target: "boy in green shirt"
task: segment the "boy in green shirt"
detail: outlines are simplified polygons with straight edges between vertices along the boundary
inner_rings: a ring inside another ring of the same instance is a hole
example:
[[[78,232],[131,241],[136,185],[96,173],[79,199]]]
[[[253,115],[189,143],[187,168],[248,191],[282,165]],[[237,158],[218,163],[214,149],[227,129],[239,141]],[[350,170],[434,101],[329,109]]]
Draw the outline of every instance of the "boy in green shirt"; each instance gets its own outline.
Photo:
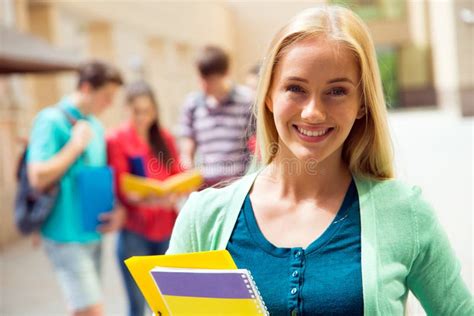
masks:
[[[76,91],[65,97],[54,106],[42,110],[36,117],[31,134],[27,156],[29,182],[34,189],[43,190],[57,182],[59,186],[59,194],[50,214],[41,229],[45,249],[51,261],[67,300],[72,315],[102,315],[100,280],[101,233],[111,232],[119,228],[123,218],[123,211],[118,208],[109,213],[101,214],[104,224],[99,227],[100,232],[87,232],[82,229],[79,204],[78,190],[75,178],[79,169],[84,166],[106,167],[106,151],[103,127],[95,116],[111,105],[114,97],[122,82],[119,72],[113,67],[104,63],[95,61],[83,64],[78,71],[79,78]],[[72,127],[64,112],[78,121]]]

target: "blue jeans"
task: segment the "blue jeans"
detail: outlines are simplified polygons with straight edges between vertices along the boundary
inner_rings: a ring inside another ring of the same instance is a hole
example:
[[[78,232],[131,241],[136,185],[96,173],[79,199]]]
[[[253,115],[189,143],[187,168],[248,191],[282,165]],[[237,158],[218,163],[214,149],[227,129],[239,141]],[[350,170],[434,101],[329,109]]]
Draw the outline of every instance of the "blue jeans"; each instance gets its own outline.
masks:
[[[129,303],[128,316],[143,316],[145,313],[145,300],[123,261],[132,256],[159,255],[164,254],[168,248],[169,244],[169,239],[158,242],[151,241],[140,235],[123,229],[119,234],[117,248],[117,254],[122,275],[125,285]]]

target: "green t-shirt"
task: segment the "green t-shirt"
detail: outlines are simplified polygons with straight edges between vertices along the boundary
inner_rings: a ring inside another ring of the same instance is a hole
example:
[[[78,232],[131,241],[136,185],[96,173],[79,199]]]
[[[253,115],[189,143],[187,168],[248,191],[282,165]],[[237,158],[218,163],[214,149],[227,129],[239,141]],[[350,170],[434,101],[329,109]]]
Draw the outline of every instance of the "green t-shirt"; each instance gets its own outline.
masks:
[[[31,134],[27,154],[27,162],[34,162],[47,161],[57,154],[68,141],[71,135],[72,127],[61,108],[65,110],[78,120],[85,120],[89,122],[94,133],[93,138],[84,152],[69,168],[59,182],[59,194],[51,213],[42,227],[42,235],[48,239],[59,242],[73,242],[86,243],[100,240],[100,233],[83,231],[78,189],[76,182],[77,172],[84,166],[95,166],[100,167],[106,165],[106,151],[104,130],[100,122],[94,116],[84,116],[68,98],[64,98],[56,105],[43,110],[36,116]]]

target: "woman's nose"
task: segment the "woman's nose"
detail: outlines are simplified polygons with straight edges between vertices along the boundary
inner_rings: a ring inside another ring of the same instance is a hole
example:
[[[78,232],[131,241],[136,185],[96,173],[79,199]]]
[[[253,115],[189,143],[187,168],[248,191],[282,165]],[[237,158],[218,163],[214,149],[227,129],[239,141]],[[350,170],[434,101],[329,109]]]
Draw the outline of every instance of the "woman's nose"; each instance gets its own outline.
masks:
[[[308,121],[312,122],[316,122],[323,121],[326,119],[326,113],[324,107],[320,101],[318,100],[312,100],[306,104],[303,109],[301,113],[301,118]]]

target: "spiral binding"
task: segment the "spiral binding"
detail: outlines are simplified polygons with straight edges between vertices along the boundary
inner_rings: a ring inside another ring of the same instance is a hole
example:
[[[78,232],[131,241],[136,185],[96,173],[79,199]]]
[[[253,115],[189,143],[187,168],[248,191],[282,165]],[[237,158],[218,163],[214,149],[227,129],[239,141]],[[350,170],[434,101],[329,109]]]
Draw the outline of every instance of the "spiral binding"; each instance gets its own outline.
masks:
[[[268,316],[269,314],[267,307],[264,301],[252,275],[250,271],[246,269],[246,271],[250,279],[249,281],[246,274],[241,275],[245,282],[250,294],[251,294],[252,299],[254,299],[256,303],[256,307],[259,313]]]

